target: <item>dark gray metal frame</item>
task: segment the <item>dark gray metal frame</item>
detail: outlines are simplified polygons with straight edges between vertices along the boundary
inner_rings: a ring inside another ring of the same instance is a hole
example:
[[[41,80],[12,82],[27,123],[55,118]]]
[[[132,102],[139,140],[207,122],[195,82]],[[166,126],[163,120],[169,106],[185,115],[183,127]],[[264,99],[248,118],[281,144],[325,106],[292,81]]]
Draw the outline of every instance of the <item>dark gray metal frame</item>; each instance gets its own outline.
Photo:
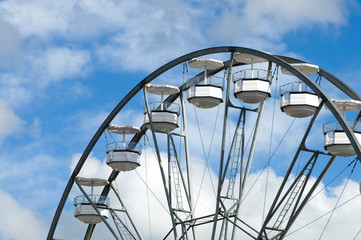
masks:
[[[303,62],[297,59],[281,56],[273,55],[253,49],[233,46],[224,46],[220,47],[214,47],[200,50],[189,53],[173,60],[164,65],[153,72],[136,85],[118,104],[107,117],[96,132],[81,156],[66,186],[57,208],[47,236],[47,240],[53,240],[55,231],[66,201],[73,186],[76,178],[93,148],[110,123],[123,108],[137,93],[143,89],[145,85],[175,66],[194,58],[210,54],[221,53],[233,53],[237,52],[250,54],[259,57],[263,58],[284,68],[302,81],[307,85],[321,98],[343,128],[353,147],[358,157],[361,158],[361,149],[351,128],[346,121],[344,117],[321,88],[305,75],[290,65],[290,63]],[[361,100],[361,97],[347,85],[335,76],[320,68],[319,74],[333,84],[351,98],[355,100]],[[188,82],[180,87],[181,91],[187,90],[191,86],[197,84],[199,80],[193,79],[194,83]],[[225,66],[221,69],[210,71],[206,74],[212,75],[219,71],[232,66],[231,62],[225,62]],[[95,226],[90,224],[84,239],[90,239]],[[132,141],[138,142],[147,129],[143,126],[140,133],[135,136]],[[115,180],[119,172],[113,170],[108,180],[110,183]],[[103,189],[102,195],[106,196],[110,189],[110,184]],[[167,101],[174,101],[180,94],[169,96]],[[242,63],[235,63],[234,66],[238,65],[242,65]]]

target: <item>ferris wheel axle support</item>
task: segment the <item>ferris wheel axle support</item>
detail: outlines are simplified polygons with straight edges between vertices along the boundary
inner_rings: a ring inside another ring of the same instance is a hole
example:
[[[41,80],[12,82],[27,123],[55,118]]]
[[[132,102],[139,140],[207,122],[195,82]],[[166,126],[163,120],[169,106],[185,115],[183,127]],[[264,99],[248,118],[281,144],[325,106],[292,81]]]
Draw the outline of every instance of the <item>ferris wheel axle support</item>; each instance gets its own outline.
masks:
[[[214,240],[215,238],[217,224],[218,220],[217,220],[220,209],[219,208],[221,201],[220,196],[221,198],[221,192],[223,183],[222,180],[223,167],[225,146],[226,137],[228,108],[230,87],[232,69],[234,58],[234,51],[232,51],[231,54],[230,61],[231,61],[230,65],[228,69],[227,86],[225,104],[225,109],[223,122],[222,141],[221,153],[220,158],[219,171],[218,182],[217,193],[216,206],[214,220],[211,239]]]
[[[227,159],[222,178],[223,183],[226,176],[227,170],[232,157],[231,169],[231,173],[228,186],[227,192],[225,197],[223,201],[229,198],[233,198],[234,188],[235,179],[238,171],[238,165],[242,168],[244,155],[244,135],[245,115],[246,109],[241,109],[237,122],[233,136]],[[233,204],[228,210],[224,205],[225,211],[220,213],[225,217],[222,222],[220,233],[220,239],[222,235],[224,239],[227,239],[229,217],[234,208],[236,207],[239,202],[239,199],[237,199],[235,204]],[[242,169],[240,171],[240,182],[242,178]],[[238,152],[237,157],[233,155],[236,150]],[[241,146],[238,146],[237,143],[239,141],[241,142]],[[239,155],[241,155],[241,159],[239,159]],[[221,204],[223,204],[222,199],[221,200]],[[241,133],[238,131],[241,130]],[[238,139],[241,138],[241,140]],[[241,124],[242,121],[242,126]]]

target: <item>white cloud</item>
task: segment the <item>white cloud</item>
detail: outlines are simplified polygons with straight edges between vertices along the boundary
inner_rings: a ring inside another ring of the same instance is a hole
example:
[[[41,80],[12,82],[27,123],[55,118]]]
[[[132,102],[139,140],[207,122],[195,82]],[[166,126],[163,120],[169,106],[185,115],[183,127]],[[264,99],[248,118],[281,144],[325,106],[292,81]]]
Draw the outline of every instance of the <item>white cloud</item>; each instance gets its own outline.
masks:
[[[66,30],[67,26],[65,21],[66,17],[64,14],[69,7],[68,2],[64,1],[60,2],[54,1],[36,1],[32,2],[20,1],[6,1],[2,3],[0,7],[5,13],[4,17],[11,23],[16,26],[24,37],[28,37],[36,35],[44,36],[58,31],[62,31]]]
[[[32,126],[31,124],[29,132],[30,136],[31,136],[35,138],[39,138],[41,137],[42,127],[42,123],[40,119],[39,118],[35,118],[33,121]]]
[[[34,36],[47,40],[59,36],[68,39],[81,39],[84,37],[94,37],[101,32],[113,30],[125,25],[126,15],[132,14],[129,10],[138,6],[139,2],[131,1],[124,2],[110,1],[75,1],[71,0],[63,1],[47,1],[39,0],[30,2],[18,1],[5,1],[0,5],[5,13],[5,19],[9,22],[18,27],[22,35],[26,38]]]
[[[43,2],[39,1],[30,3],[21,1],[17,2],[4,1],[0,3],[0,11],[2,14],[0,21],[0,26],[5,36],[0,39],[0,69],[6,70],[0,74],[1,91],[1,95],[15,106],[22,106],[34,99],[35,94],[37,96],[46,94],[43,89],[54,83],[66,79],[82,79],[87,76],[92,70],[90,51],[77,47],[73,44],[62,46],[52,44],[53,37],[59,36],[59,31],[64,31],[71,25],[67,21],[67,12],[68,6],[66,3],[54,1],[50,3],[47,1]]]
[[[86,1],[78,2],[69,0],[64,2],[48,1],[23,2],[19,3],[6,1],[0,5],[5,13],[4,17],[13,27],[18,29],[24,39],[33,37],[41,43],[45,40],[51,40],[58,37],[72,41],[87,42],[86,37],[90,37],[96,40],[89,43],[95,46],[95,52],[103,66],[115,69],[150,70],[163,64],[165,60],[173,58],[202,44],[204,39],[197,27],[199,23],[195,11],[190,9],[188,4],[180,1],[157,1],[153,2],[129,1],[118,2],[114,1]],[[50,48],[40,60],[46,62],[50,60],[50,64],[57,63],[48,54]],[[55,72],[47,66],[50,76]],[[56,71],[61,71],[63,65]],[[109,34],[106,39],[102,37]],[[145,15],[137,13],[149,13]],[[56,76],[63,77],[58,73]]]
[[[64,120],[66,124],[61,134],[64,136],[73,136],[75,137],[71,140],[72,144],[87,144],[101,125],[106,118],[109,112],[105,112],[103,108],[102,110],[96,111],[98,110],[88,111],[83,111]],[[105,139],[102,136],[101,140]]]
[[[203,45],[204,40],[195,11],[186,4],[179,1],[161,1],[156,4],[152,3],[144,3],[137,2],[136,10],[140,12],[147,12],[147,15],[129,14],[127,22],[120,32],[111,37],[107,43],[97,48],[97,55],[102,63],[106,63],[110,62],[112,67],[126,69],[135,70],[139,69],[149,71],[158,67],[181,54],[191,50],[195,47]]]
[[[111,168],[107,166],[104,162],[100,161],[96,158],[90,155],[87,159],[79,174],[80,177],[93,178],[100,178],[107,179],[109,176],[111,172]],[[70,167],[70,171],[73,172],[82,154],[73,154]]]
[[[97,108],[90,111],[81,111],[74,115],[63,120],[65,125],[60,134],[63,139],[67,138],[67,142],[64,142],[65,145],[80,146],[80,149],[82,149],[86,146],[109,114],[112,108],[115,107],[115,103],[107,104],[107,106],[101,106],[101,109]],[[111,123],[119,125],[126,125],[139,127],[143,124],[143,120],[144,116],[142,112],[142,106],[137,109],[133,107],[129,108],[131,109],[127,108],[122,110],[120,114],[117,115]],[[102,135],[99,140],[99,142],[95,147],[95,156],[98,156],[99,150],[102,155],[105,149],[106,139],[104,135]],[[118,134],[111,135],[116,139],[121,138]],[[126,136],[126,140],[128,140],[133,136]],[[73,150],[75,151],[79,151],[79,147]],[[113,138],[108,137],[110,142]]]
[[[29,104],[35,97],[41,97],[48,92],[44,91],[52,84],[66,80],[71,80],[75,83],[67,86],[67,91],[71,91],[72,88],[74,92],[82,93],[82,95],[87,94],[85,90],[79,91],[79,84],[76,84],[80,79],[84,79],[92,70],[90,53],[83,50],[61,47],[56,47],[43,50],[36,49],[32,52],[23,53],[22,57],[27,60],[22,61],[25,66],[18,67],[12,72],[0,73],[0,84],[1,88],[0,92],[1,96],[14,106],[19,107]]]
[[[137,1],[124,1],[120,2],[114,1],[64,1],[60,2],[54,1],[40,1],[29,2],[3,2],[0,6],[6,14],[4,14],[6,20],[18,28],[24,39],[34,36],[41,41],[59,37],[69,40],[81,41],[88,37],[97,39],[90,44],[97,45],[96,52],[104,66],[134,70],[137,69],[148,70],[164,63],[164,59],[170,59],[190,49],[190,46],[199,46],[202,39],[200,32],[194,25],[199,25],[195,11],[190,8],[189,4],[177,0],[145,2]],[[102,39],[100,45],[97,40]],[[111,34],[103,39],[106,34]],[[169,52],[173,53],[169,57]],[[142,59],[141,64],[138,59]]]
[[[278,52],[285,50],[286,46],[278,41],[285,33],[301,27],[316,24],[338,26],[346,22],[346,4],[338,0],[330,1],[297,1],[296,3],[280,0],[276,3],[263,0],[251,1],[228,1],[223,4],[213,2],[206,4],[199,1],[154,1],[150,2],[132,1],[60,1],[46,1],[40,0],[29,2],[18,0],[1,2],[0,9],[3,14],[1,23],[8,34],[1,49],[5,54],[0,62],[7,65],[14,61],[21,62],[22,69],[21,74],[10,73],[21,82],[15,87],[25,87],[30,92],[26,95],[33,95],[32,83],[36,82],[36,88],[47,86],[51,83],[66,79],[83,78],[89,74],[93,66],[119,71],[124,70],[140,70],[151,71],[172,59],[180,55],[203,46],[212,39],[207,45],[212,45],[219,41],[223,43],[232,44],[241,42],[264,49],[272,49]],[[52,42],[65,41],[78,48],[71,48],[68,44],[54,48]],[[318,9],[324,9],[321,13]]]
[[[34,63],[33,64],[33,68],[40,74],[38,81],[39,86],[47,86],[48,82],[63,80],[65,79],[82,78],[86,76],[90,70],[90,56],[87,51],[79,50],[74,50],[67,48],[49,48],[40,56],[32,56],[30,62]]]
[[[33,100],[34,94],[34,92],[33,92],[26,87],[20,85],[15,87],[9,86],[3,86],[0,90],[1,97],[5,100],[12,106],[18,108],[22,106],[26,105]],[[9,80],[4,77],[4,81]],[[0,76],[1,80],[2,76]]]
[[[24,207],[21,202],[16,201],[9,193],[0,190],[0,196],[2,203],[0,209],[2,216],[0,219],[0,235],[1,239],[8,240],[23,240],[44,239],[46,235],[46,230],[47,228],[45,223],[39,214],[37,214]]]
[[[217,19],[212,26],[209,33],[221,40],[238,38],[244,42],[243,38],[250,39],[254,39],[265,38],[269,40],[278,40],[282,38],[284,33],[303,27],[310,27],[316,24],[323,27],[331,25],[334,26],[339,26],[346,23],[346,11],[347,3],[339,0],[329,1],[319,1],[315,2],[310,0],[304,1],[287,1],[283,0],[273,1],[262,0],[250,1],[229,1],[226,5],[221,7],[220,13]],[[324,9],[320,13],[319,9]],[[238,32],[233,30],[238,28]]]
[[[43,210],[47,211],[53,207],[53,203],[58,201],[60,194],[63,189],[65,180],[61,178],[65,176],[64,172],[57,170],[60,168],[64,168],[69,163],[64,161],[62,157],[56,158],[46,154],[38,154],[42,150],[45,144],[37,140],[35,144],[23,145],[21,149],[17,149],[17,151],[9,152],[4,149],[1,154],[0,157],[3,167],[0,171],[0,184],[3,190],[11,193],[16,200],[21,201],[22,207],[29,209],[39,211]],[[34,150],[38,153],[34,154]],[[38,144],[42,147],[37,146]]]
[[[9,70],[18,69],[22,62],[20,57],[22,51],[20,46],[21,40],[20,35],[17,29],[3,19],[4,12],[0,7],[0,27],[2,34],[0,38],[0,69]]]
[[[1,121],[0,128],[0,145],[4,139],[10,135],[17,132],[21,131],[24,124],[24,121],[21,119],[15,114],[13,110],[7,102],[1,99],[0,100],[0,123]]]

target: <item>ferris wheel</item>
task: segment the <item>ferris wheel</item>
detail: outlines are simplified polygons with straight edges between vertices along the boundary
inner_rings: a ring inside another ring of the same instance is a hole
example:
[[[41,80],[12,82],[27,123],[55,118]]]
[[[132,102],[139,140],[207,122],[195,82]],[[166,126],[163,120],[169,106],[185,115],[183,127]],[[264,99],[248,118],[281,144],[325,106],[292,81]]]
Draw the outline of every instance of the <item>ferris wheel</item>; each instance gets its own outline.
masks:
[[[83,226],[77,230],[77,236],[86,239],[149,239],[290,239],[317,220],[308,219],[305,213],[312,212],[312,202],[322,190],[323,181],[335,180],[331,175],[338,175],[332,168],[336,165],[345,167],[351,176],[361,157],[361,136],[360,121],[361,97],[344,82],[316,65],[296,59],[242,47],[226,46],[199,50],[174,59],[153,72],[137,84],[119,103],[106,118],[91,140],[77,163],[65,189],[51,224],[47,239],[72,239],[59,229],[67,220],[64,213],[66,206],[72,206],[74,221]],[[105,180],[102,175],[89,177],[80,175],[95,147],[103,144],[103,160],[111,172]],[[341,204],[338,200],[335,208],[322,217],[329,219],[320,232],[320,238],[326,235],[328,225],[334,212]],[[331,92],[344,99],[334,99],[325,92]],[[359,233],[356,226],[354,236]]]

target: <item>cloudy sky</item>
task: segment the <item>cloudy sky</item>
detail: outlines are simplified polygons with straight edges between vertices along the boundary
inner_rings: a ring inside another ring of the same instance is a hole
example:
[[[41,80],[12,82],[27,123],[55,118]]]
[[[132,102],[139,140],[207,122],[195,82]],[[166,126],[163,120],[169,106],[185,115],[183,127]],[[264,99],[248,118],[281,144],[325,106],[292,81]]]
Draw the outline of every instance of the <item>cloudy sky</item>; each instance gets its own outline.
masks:
[[[202,48],[231,45],[253,48],[275,54],[295,57],[316,64],[340,78],[352,87],[356,92],[361,93],[360,42],[361,6],[357,0],[273,0],[228,0],[224,1],[186,0],[154,0],[150,1],[132,0],[117,1],[113,0],[65,0],[61,1],[47,0],[1,0],[0,5],[0,158],[2,165],[0,172],[0,209],[3,215],[0,219],[0,239],[8,240],[44,239],[47,234],[53,215],[72,170],[89,141],[107,115],[133,86],[157,68],[177,57]],[[349,169],[305,212],[304,225],[317,218],[316,209],[322,209],[318,216],[331,211],[336,205],[351,199],[359,193],[358,184],[361,179],[359,174],[348,181]],[[200,198],[205,208],[213,208],[212,202],[207,202],[207,196],[213,196],[212,183],[216,183],[216,164],[209,163],[204,187],[200,183],[208,152],[216,154],[217,140],[211,150],[209,141],[201,149],[200,138],[194,137],[194,164],[199,171],[195,171],[195,193],[202,187],[203,194]],[[353,204],[334,212],[335,220],[330,222],[322,237],[329,239],[338,239],[341,235],[353,240],[361,228],[359,213],[360,204]],[[71,203],[76,191],[70,197],[58,227],[59,238],[80,239],[85,227],[73,219]],[[104,162],[104,140],[95,149],[82,172],[83,176],[107,177],[110,171]],[[117,119],[117,123],[140,126],[142,122],[143,97],[138,95]],[[132,193],[138,190],[120,183],[129,182],[143,183],[134,171],[120,176],[117,182],[122,196],[135,204]],[[286,165],[282,161],[270,166],[267,172],[270,190],[282,180],[282,171]],[[214,125],[207,122],[207,115],[199,111],[198,116],[206,130],[202,132],[204,139],[212,139],[211,130]],[[307,231],[311,238],[320,236],[330,214]],[[154,223],[144,232],[145,239],[150,239],[151,228],[155,240],[162,228]],[[160,179],[155,161],[148,161],[149,178]],[[293,135],[300,136],[306,123],[296,120]],[[179,80],[176,84],[180,85],[183,76],[181,67],[168,75]],[[197,114],[190,112],[190,129],[197,131]],[[274,146],[284,133],[284,128],[276,124]],[[164,196],[163,188],[154,182],[153,193],[158,196]],[[263,166],[256,164],[250,179],[256,179]],[[269,142],[260,145],[259,153],[269,153]],[[345,97],[334,89],[329,88],[331,97]],[[157,210],[164,211],[155,198],[149,197]],[[351,161],[345,158],[335,175]],[[152,158],[152,151],[144,145],[145,152]],[[291,120],[280,116],[280,120],[291,124]],[[144,177],[146,172],[142,167],[138,174]],[[293,234],[289,239],[305,239]],[[134,204],[130,204],[129,209],[138,209]],[[148,205],[143,198],[139,205]],[[144,218],[140,225],[149,225]],[[257,196],[257,191],[264,192],[264,188],[251,193]],[[347,193],[339,197],[344,188]],[[271,116],[273,110],[265,110]],[[264,129],[272,128],[265,123]],[[260,220],[256,217],[249,222]],[[288,154],[280,152],[281,157]]]

